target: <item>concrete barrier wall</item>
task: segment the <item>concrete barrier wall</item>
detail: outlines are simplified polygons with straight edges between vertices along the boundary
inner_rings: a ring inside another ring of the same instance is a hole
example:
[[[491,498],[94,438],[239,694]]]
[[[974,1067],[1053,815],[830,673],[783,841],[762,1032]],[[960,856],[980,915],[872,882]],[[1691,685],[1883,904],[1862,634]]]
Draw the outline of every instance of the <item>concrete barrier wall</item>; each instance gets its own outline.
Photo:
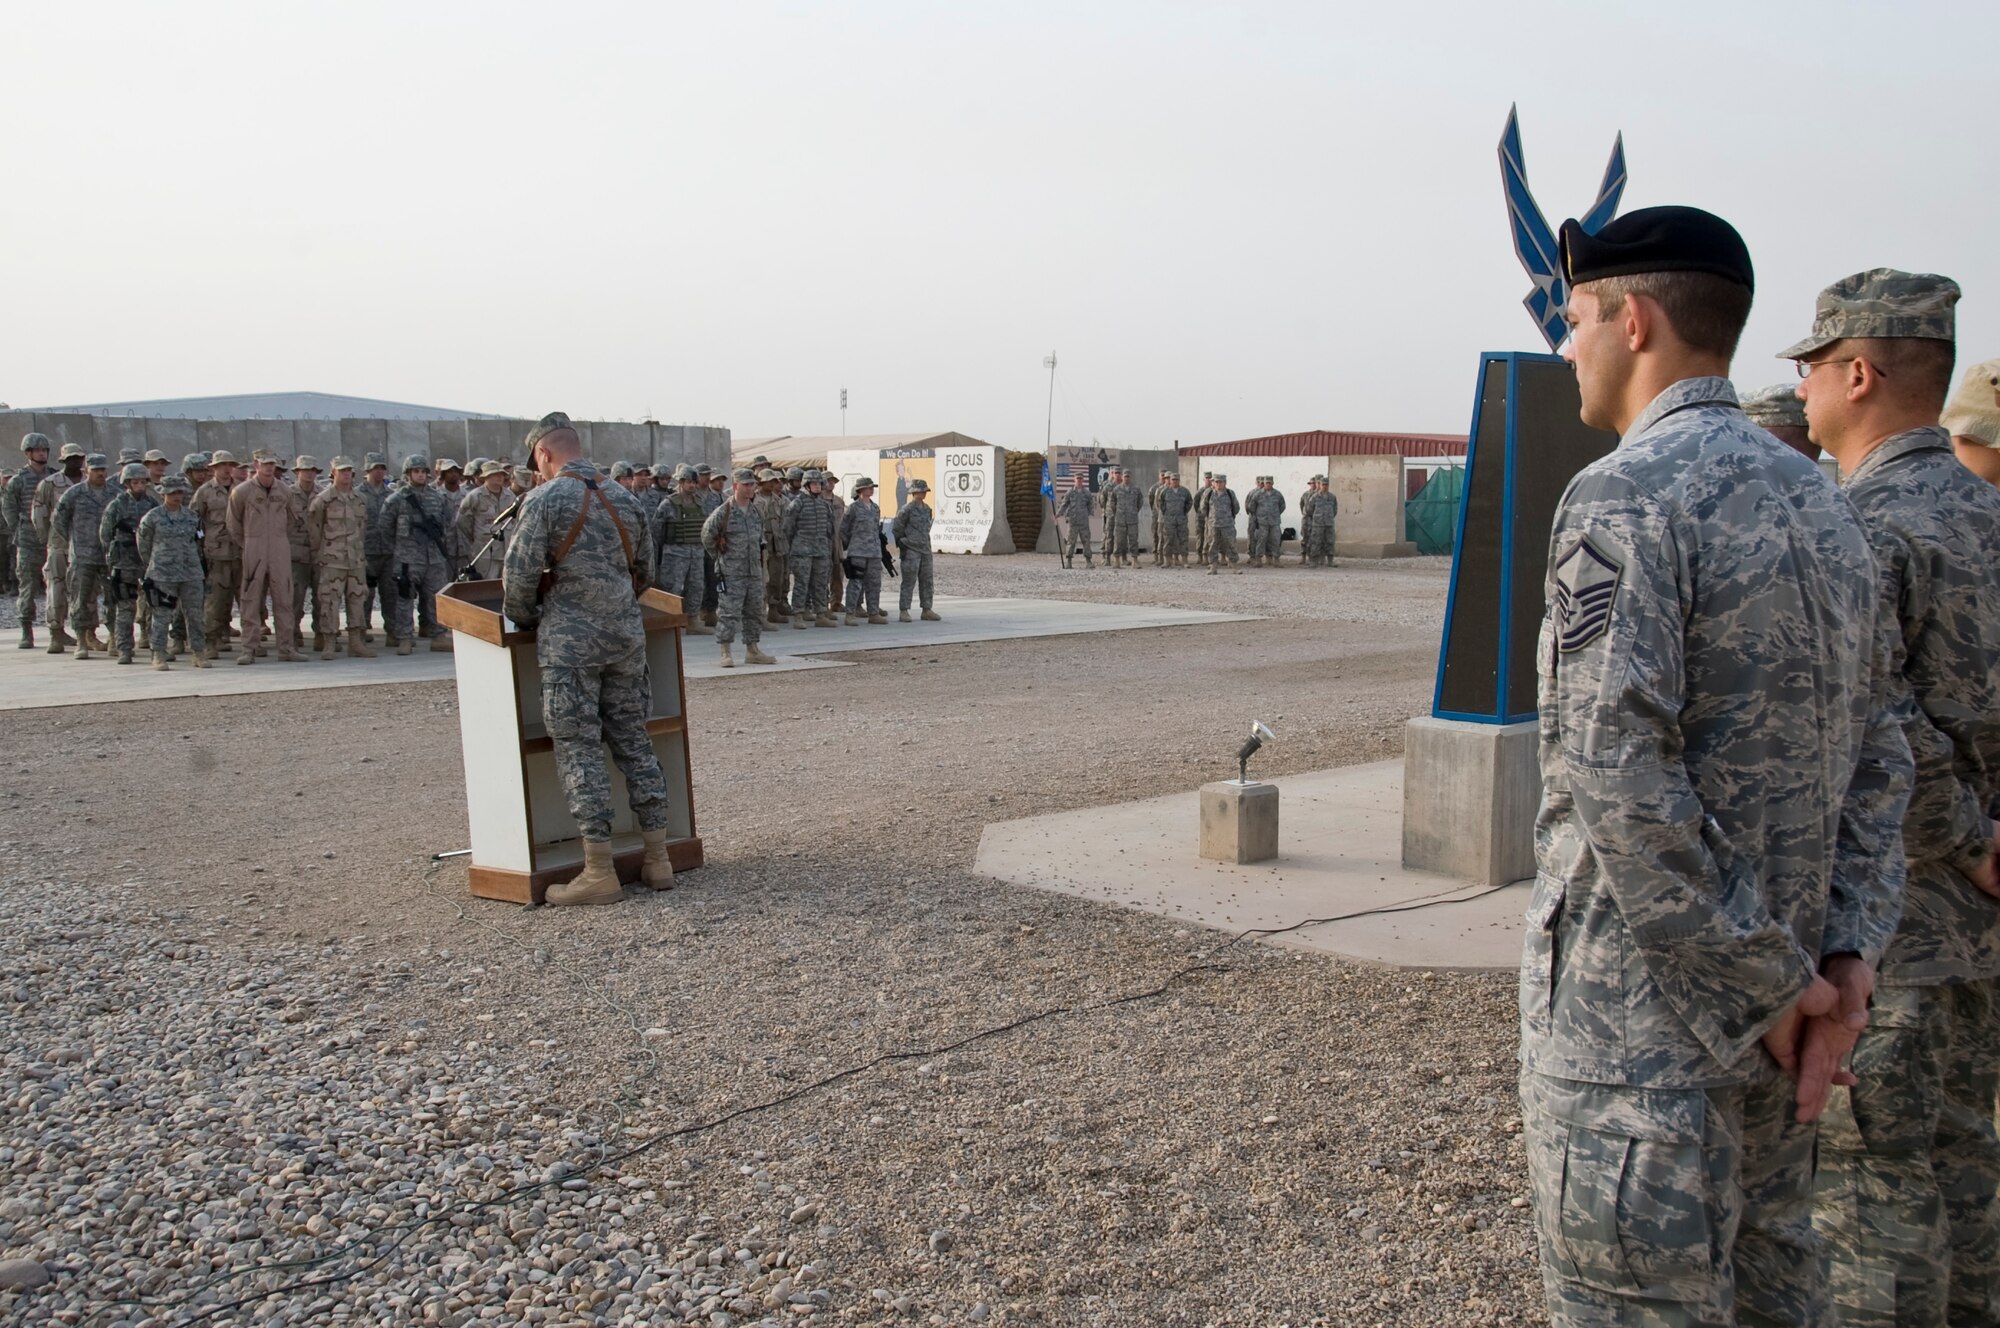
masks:
[[[312,455],[327,467],[335,455],[348,455],[359,465],[367,452],[382,452],[397,473],[408,456],[418,453],[465,462],[473,456],[526,460],[525,438],[532,420],[469,420],[423,421],[364,419],[210,421],[44,413],[0,410],[0,469],[17,466],[19,438],[32,431],[47,434],[57,453],[65,443],[76,443],[87,453],[102,452],[113,459],[121,448],[164,451],[176,467],[188,452],[226,450],[246,462],[250,451],[263,447],[287,459],[302,454]],[[588,457],[606,464],[620,459],[660,464],[708,464],[722,469],[730,464],[730,430],[715,426],[579,421],[576,425]]]
[[[1336,538],[1340,545],[1395,545],[1404,542],[1404,522],[1403,459],[1398,455],[1334,456],[1326,462],[1330,489],[1339,499]]]

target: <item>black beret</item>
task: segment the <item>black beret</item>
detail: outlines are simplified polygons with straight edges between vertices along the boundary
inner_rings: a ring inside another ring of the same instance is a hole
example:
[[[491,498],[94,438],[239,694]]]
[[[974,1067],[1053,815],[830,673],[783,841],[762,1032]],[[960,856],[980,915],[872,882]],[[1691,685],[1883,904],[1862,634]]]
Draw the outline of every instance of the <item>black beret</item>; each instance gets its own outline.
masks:
[[[1754,274],[1747,247],[1738,232],[1726,221],[1701,209],[1679,206],[1662,206],[1636,210],[1610,220],[1594,235],[1586,233],[1576,219],[1565,220],[1560,230],[1559,243],[1563,273],[1571,285],[1607,278],[1653,272],[1686,271],[1710,273],[1754,290]]]

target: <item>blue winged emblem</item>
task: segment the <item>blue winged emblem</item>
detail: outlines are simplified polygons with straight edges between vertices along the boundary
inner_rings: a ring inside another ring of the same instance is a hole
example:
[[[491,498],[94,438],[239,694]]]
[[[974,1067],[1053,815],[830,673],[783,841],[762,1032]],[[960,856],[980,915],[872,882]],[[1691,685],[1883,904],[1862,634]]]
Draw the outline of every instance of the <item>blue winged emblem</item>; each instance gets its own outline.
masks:
[[[1528,188],[1518,124],[1517,107],[1511,107],[1498,149],[1505,197],[1515,251],[1535,285],[1522,302],[1553,352],[1568,335],[1562,316],[1568,296],[1560,265],[1557,240]],[[1621,133],[1617,136],[1594,205],[1578,219],[1586,233],[1594,234],[1616,214],[1627,176]]]

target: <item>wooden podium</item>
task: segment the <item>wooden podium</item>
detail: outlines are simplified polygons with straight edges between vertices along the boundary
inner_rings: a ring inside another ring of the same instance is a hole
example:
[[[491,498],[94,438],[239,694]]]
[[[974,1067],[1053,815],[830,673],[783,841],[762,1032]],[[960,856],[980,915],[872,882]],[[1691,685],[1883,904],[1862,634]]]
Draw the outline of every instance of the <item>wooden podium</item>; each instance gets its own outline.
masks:
[[[499,580],[454,583],[437,594],[437,620],[455,633],[455,663],[471,842],[470,892],[479,897],[540,904],[548,887],[574,878],[583,867],[582,845],[554,764],[553,745],[543,726],[541,682],[532,629],[522,630],[504,618]],[[670,852],[676,874],[703,865],[703,848],[695,828],[681,642],[686,620],[679,597],[649,588],[640,598],[650,676],[650,703],[646,724],[669,789]],[[617,869],[623,881],[637,880],[644,851],[623,778],[607,752]]]

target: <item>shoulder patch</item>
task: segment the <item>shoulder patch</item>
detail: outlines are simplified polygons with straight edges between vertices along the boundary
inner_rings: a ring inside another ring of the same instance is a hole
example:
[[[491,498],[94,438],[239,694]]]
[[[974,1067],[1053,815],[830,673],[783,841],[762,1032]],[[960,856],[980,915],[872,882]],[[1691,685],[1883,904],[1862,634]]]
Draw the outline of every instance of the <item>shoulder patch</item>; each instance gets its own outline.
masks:
[[[1623,570],[1622,565],[1596,547],[1587,536],[1580,539],[1558,559],[1555,580],[1555,635],[1559,649],[1566,653],[1580,649],[1600,637],[1607,628]]]

